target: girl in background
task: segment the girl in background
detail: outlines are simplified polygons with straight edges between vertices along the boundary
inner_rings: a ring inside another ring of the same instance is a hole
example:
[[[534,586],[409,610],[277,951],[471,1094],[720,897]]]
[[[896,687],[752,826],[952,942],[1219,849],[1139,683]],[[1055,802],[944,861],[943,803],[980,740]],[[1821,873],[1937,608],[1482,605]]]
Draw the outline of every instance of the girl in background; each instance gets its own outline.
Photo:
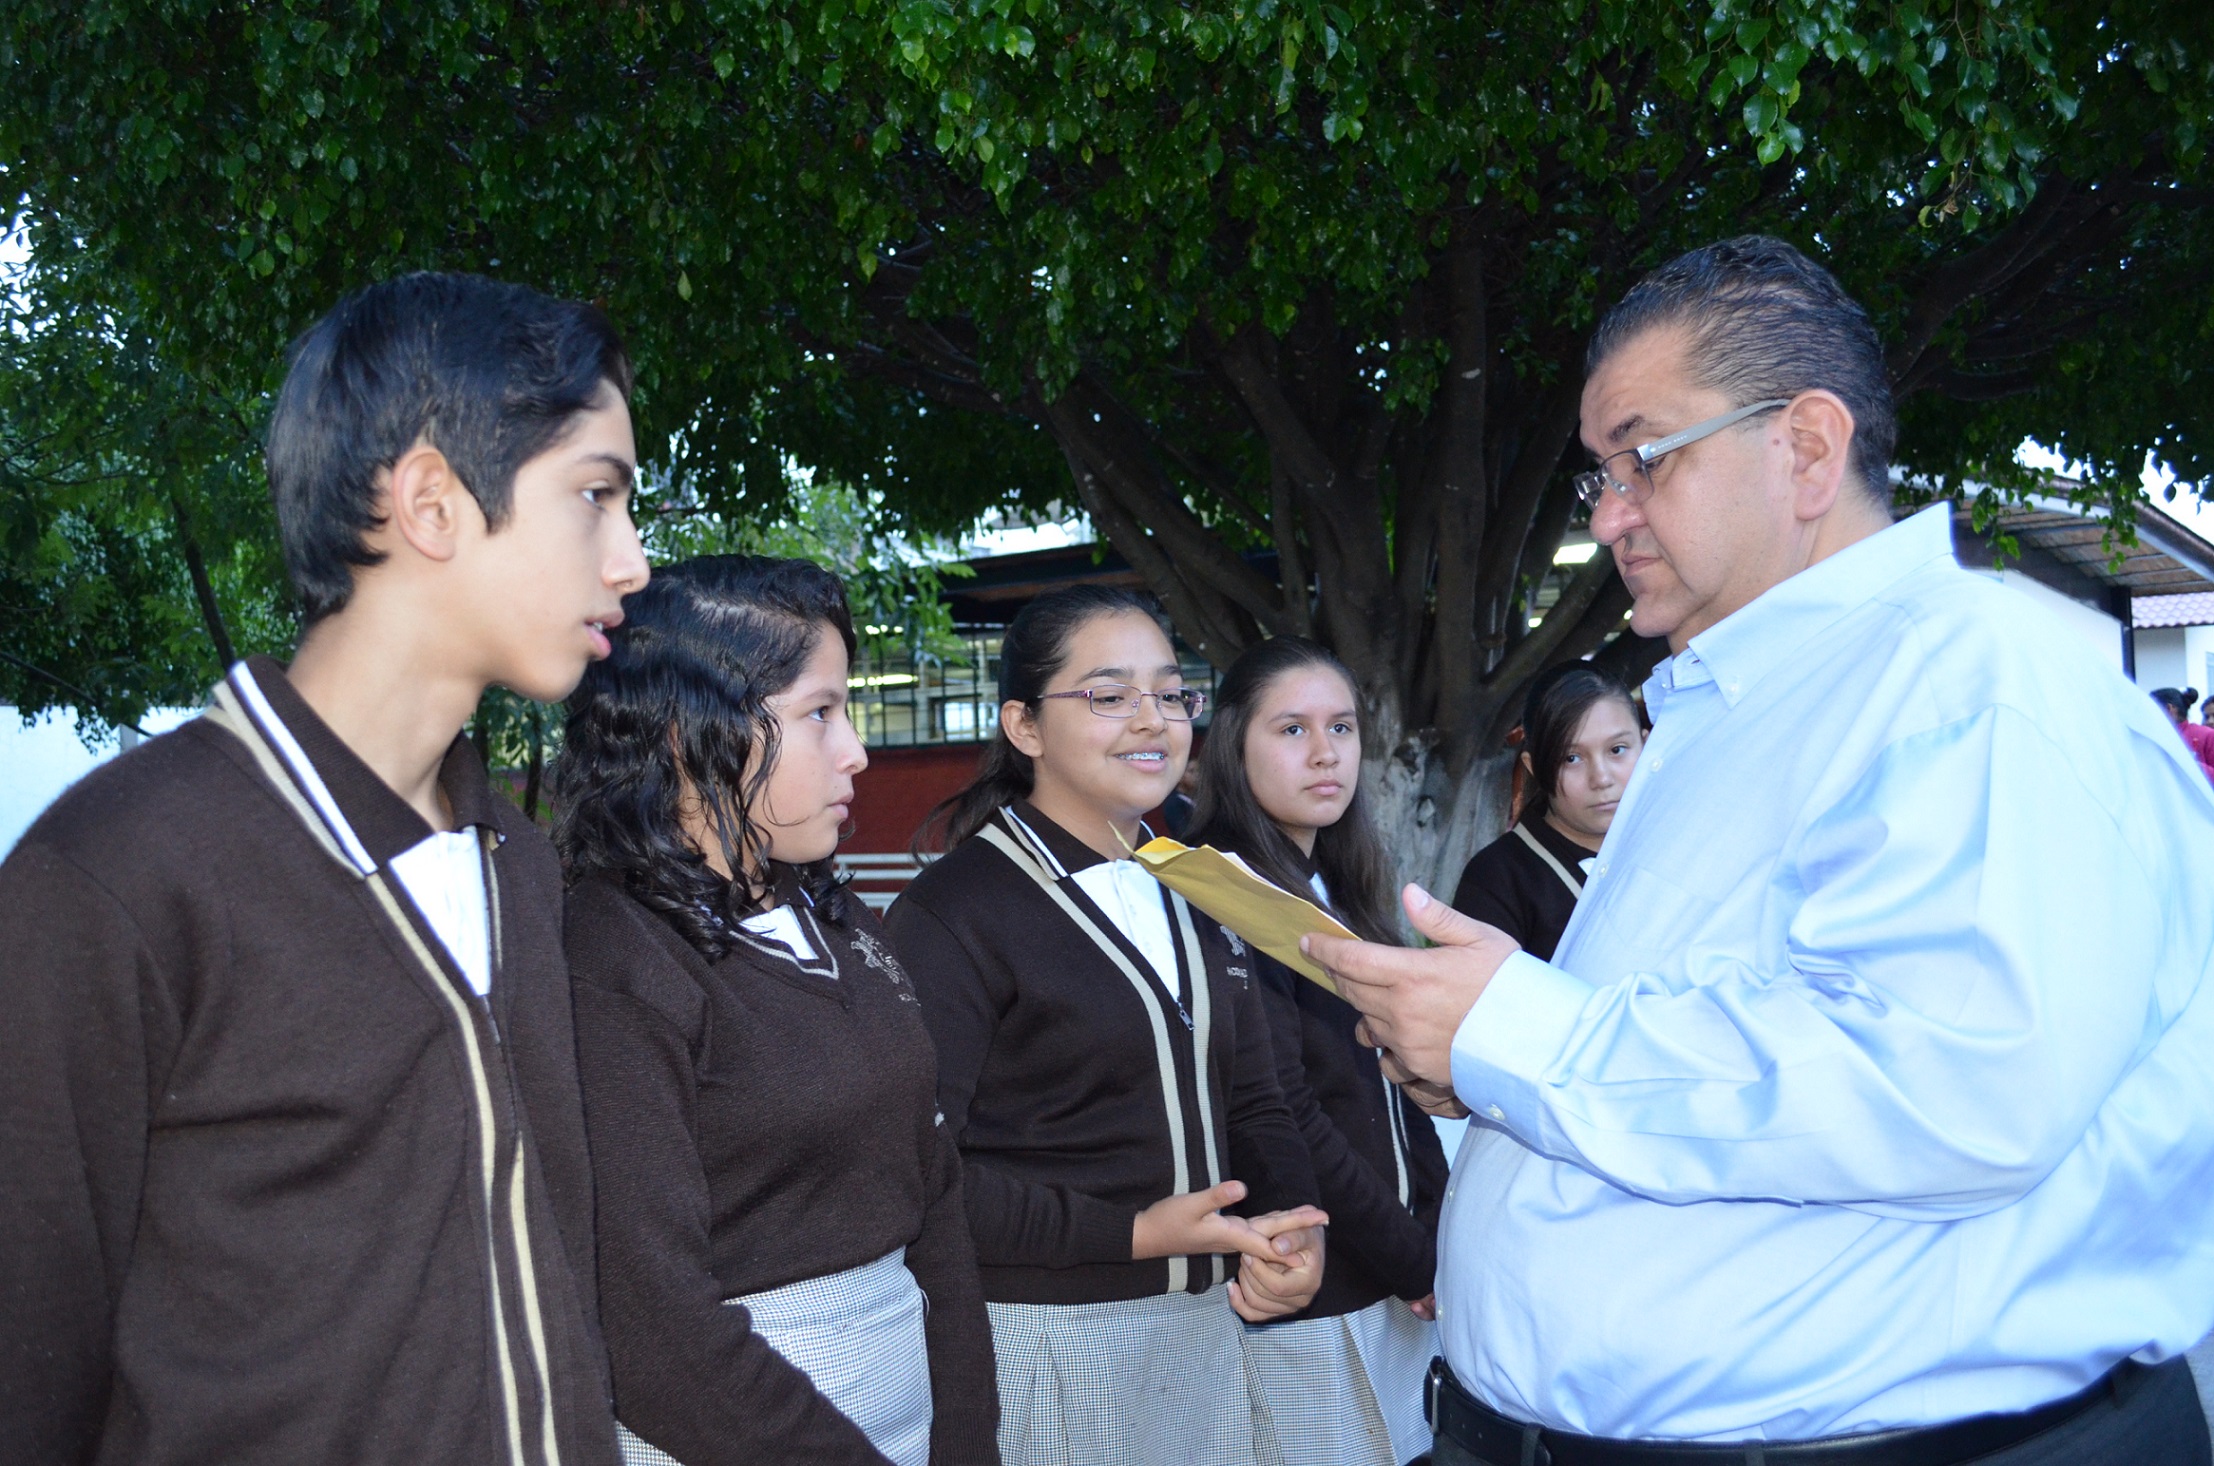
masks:
[[[1320,1204],[1332,1217],[1330,1271],[1313,1302],[1297,1315],[1254,1330],[1249,1342],[1288,1461],[1298,1466],[1401,1466],[1431,1448],[1422,1407],[1423,1380],[1433,1354],[1435,1231],[1448,1171],[1440,1141],[1427,1117],[1383,1075],[1377,1054],[1354,1036],[1359,1014],[1349,1003],[1257,951],[1252,953],[1272,1029],[1280,1082],[1315,1166]],[[1224,676],[1204,750],[1189,842],[1235,853],[1264,878],[1312,898],[1369,941],[1396,942],[1386,856],[1360,797],[1360,726],[1352,677],[1339,660],[1312,641],[1280,636],[1251,647]]]
[[[1266,1403],[1246,1361],[1244,1319],[1283,1316],[1309,1303],[1321,1280],[1323,1251],[1312,1166],[1280,1092],[1252,954],[1124,855],[1148,837],[1140,821],[1177,787],[1203,696],[1184,687],[1176,656],[1147,602],[1119,589],[1080,586],[1044,594],[1019,614],[1002,639],[1000,724],[975,783],[948,805],[947,852],[906,888],[887,923],[916,983],[937,1049],[944,1125],[961,1147],[969,1212],[998,1359],[1003,1457],[1013,1466],[1272,1466],[1282,1460]],[[1253,1217],[1223,1213],[1242,1200]]]
[[[1612,675],[1586,662],[1570,662],[1542,674],[1528,692],[1522,724],[1523,807],[1515,826],[1469,860],[1451,902],[1456,910],[1504,930],[1536,958],[1550,960],[1580,898],[1589,861],[1601,847],[1643,746],[1644,729],[1628,688]]]
[[[571,880],[567,923],[586,1128],[596,1179],[601,1308],[625,1462],[725,1466],[759,1462],[996,1463],[991,1345],[961,1198],[959,1155],[937,1117],[935,1064],[913,989],[865,907],[831,879],[830,864],[866,756],[845,712],[853,629],[840,582],[809,562],[716,555],[667,568],[625,602],[625,619],[573,698],[555,786],[562,815],[555,835]]]

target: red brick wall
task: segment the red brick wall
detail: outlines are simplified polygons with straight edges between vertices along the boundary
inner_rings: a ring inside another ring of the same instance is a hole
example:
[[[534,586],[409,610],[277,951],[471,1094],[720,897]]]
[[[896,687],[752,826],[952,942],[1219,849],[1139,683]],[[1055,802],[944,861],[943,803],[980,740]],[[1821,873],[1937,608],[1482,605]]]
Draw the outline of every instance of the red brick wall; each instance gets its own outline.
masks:
[[[840,843],[842,853],[906,853],[917,830],[939,802],[960,791],[974,776],[985,744],[871,748],[869,766],[856,778],[852,834]],[[1157,834],[1167,830],[1157,810],[1148,819]]]
[[[959,791],[973,778],[984,744],[870,749],[870,765],[855,779],[854,831],[839,847],[847,853],[904,853],[929,812],[941,801]]]

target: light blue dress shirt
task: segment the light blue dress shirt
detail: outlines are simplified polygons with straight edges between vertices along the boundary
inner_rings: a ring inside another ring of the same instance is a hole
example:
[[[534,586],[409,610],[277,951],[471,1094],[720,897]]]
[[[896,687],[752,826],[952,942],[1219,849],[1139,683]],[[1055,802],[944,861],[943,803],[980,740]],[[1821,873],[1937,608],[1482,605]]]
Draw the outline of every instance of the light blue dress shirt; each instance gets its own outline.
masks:
[[[2151,1362],[2182,1352],[2214,1327],[2214,795],[2160,711],[2085,642],[2030,601],[1952,560],[1948,510],[1940,505],[1835,554],[1698,636],[1647,685],[1656,725],[1553,964],[1519,953],[1502,968],[1455,1036],[1453,1084],[1476,1117],[1460,1150],[1442,1223],[1441,1330],[1458,1378],[1504,1414],[1614,1438],[1804,1438],[1912,1426],[2034,1406],[2073,1393],[2129,1355]]]

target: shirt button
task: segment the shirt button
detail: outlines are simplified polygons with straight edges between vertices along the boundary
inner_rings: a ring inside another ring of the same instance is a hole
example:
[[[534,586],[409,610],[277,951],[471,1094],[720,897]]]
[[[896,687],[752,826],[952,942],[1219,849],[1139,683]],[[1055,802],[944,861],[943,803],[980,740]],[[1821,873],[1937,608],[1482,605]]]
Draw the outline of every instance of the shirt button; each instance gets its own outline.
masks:
[[[1496,1104],[1489,1107],[1488,1113],[1493,1120],[1504,1123],[1506,1117],[1502,1108]]]

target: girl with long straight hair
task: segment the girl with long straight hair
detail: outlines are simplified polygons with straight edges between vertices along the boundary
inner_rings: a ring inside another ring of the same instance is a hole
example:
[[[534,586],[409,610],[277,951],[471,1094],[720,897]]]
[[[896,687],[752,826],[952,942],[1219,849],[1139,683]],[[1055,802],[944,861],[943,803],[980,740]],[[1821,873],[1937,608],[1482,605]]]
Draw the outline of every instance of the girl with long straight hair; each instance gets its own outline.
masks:
[[[1332,1218],[1330,1275],[1306,1310],[1255,1330],[1250,1345],[1289,1464],[1300,1466],[1402,1466],[1431,1447],[1422,1407],[1423,1378],[1435,1352],[1433,1288],[1436,1225],[1446,1183],[1447,1162],[1430,1120],[1384,1076],[1377,1053],[1355,1037],[1360,1014],[1343,999],[1256,951],[1257,978],[1271,1025],[1281,1087],[1310,1152],[1322,1206]],[[1313,898],[1368,941],[1395,942],[1387,858],[1361,795],[1358,701],[1352,677],[1336,656],[1309,640],[1280,636],[1252,646],[1224,675],[1202,756],[1188,841],[1235,853],[1267,880]]]
[[[1002,639],[1000,724],[975,783],[950,803],[946,851],[894,903],[887,924],[914,977],[939,1057],[939,1104],[962,1153],[969,1212],[997,1352],[1004,1459],[1012,1466],[1066,1462],[1097,1466],[1271,1466],[1283,1459],[1239,1322],[1296,1312],[1320,1285],[1323,1248],[1312,1167],[1280,1093],[1250,950],[1125,857],[1184,770],[1202,697],[1188,687],[1149,602],[1119,589],[1076,586],[1039,597],[1018,615]]]
[[[845,711],[854,629],[838,580],[807,561],[717,555],[662,569],[608,630],[612,650],[573,695],[556,781],[585,1126],[595,1168],[601,1311],[625,1462],[716,1466],[758,1462],[996,1463],[996,1409],[990,1343],[951,1135],[937,1120],[935,1064],[913,987],[866,908],[831,878],[830,863],[866,756]]]
[[[1502,929],[1540,960],[1550,960],[1580,900],[1589,864],[1598,852],[1643,748],[1643,725],[1628,687],[1606,670],[1578,660],[1542,673],[1528,692],[1521,724],[1522,803],[1512,828],[1469,860],[1457,885],[1452,905],[1460,912]]]

